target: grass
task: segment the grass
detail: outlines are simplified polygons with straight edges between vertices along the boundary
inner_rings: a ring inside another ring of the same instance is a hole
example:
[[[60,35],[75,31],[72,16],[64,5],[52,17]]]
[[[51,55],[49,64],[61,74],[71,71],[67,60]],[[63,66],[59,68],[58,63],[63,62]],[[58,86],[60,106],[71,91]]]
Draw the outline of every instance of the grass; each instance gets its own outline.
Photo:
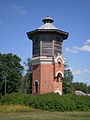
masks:
[[[51,112],[38,110],[31,108],[27,106],[15,105],[4,105],[0,106],[0,120],[90,120],[90,112]]]
[[[0,113],[5,113],[18,112],[32,112],[36,110],[28,106],[18,105],[0,105]]]
[[[26,112],[12,113],[0,113],[0,120],[90,120],[90,113],[88,112],[48,112],[42,111],[39,111],[35,112]]]

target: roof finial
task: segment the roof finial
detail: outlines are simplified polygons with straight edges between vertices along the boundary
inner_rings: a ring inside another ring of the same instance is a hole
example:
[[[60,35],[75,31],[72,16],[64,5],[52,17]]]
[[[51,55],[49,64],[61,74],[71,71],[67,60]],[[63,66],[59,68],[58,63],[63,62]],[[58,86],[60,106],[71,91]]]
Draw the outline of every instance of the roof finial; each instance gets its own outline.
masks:
[[[45,24],[46,23],[53,23],[53,21],[54,21],[51,17],[47,16],[41,21]]]

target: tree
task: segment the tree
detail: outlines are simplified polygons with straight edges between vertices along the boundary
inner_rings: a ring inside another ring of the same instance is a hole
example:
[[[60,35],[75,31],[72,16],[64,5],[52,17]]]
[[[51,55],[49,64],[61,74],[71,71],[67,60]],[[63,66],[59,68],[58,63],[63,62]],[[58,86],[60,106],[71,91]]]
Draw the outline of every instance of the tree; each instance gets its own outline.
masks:
[[[88,86],[86,86],[88,85],[82,82],[75,82],[72,84],[74,89],[76,90],[74,91],[79,90],[86,93],[90,93],[90,85]]]
[[[29,58],[25,61],[27,62],[24,62],[26,69],[26,73],[23,78],[22,83],[21,87],[22,85],[22,91],[26,93],[32,93],[32,60],[33,59]]]
[[[73,77],[72,71],[70,70],[67,64],[65,64],[64,67],[64,79],[62,83],[63,89],[62,87],[63,91],[64,94],[73,93],[74,90],[72,85]]]
[[[90,85],[88,86],[87,87],[87,93],[90,94]]]
[[[12,53],[5,54],[1,54],[0,52],[0,92],[1,94],[5,94],[6,92],[8,93],[17,92],[19,91],[22,75],[22,73],[24,69],[22,65],[20,64],[21,60],[17,55],[13,55]]]

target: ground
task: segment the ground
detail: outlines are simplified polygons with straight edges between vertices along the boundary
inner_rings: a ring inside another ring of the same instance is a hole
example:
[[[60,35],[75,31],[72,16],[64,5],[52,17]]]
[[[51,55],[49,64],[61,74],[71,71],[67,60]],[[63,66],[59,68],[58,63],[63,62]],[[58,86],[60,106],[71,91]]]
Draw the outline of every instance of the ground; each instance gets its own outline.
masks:
[[[90,112],[52,112],[36,109],[32,108],[28,106],[19,105],[15,105],[11,104],[13,105],[0,105],[0,120],[90,120]]]
[[[40,111],[35,112],[37,111],[33,112],[20,112],[16,113],[18,112],[14,113],[0,113],[0,120],[90,120],[90,112],[54,112]]]

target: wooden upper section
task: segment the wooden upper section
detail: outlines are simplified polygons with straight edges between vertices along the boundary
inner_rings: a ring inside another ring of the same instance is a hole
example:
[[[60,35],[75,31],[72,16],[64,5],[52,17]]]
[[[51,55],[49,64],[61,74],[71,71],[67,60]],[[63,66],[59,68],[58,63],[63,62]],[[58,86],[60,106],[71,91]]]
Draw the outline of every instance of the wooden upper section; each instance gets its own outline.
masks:
[[[27,33],[28,38],[32,40],[33,42],[33,57],[42,56],[58,56],[58,54],[61,55],[62,53],[62,44],[63,40],[67,39],[68,38],[68,34],[70,33],[62,31],[57,28],[53,25],[53,21],[55,21],[50,17],[48,16],[41,21],[43,21],[43,25],[41,25],[38,29],[28,32]]]

